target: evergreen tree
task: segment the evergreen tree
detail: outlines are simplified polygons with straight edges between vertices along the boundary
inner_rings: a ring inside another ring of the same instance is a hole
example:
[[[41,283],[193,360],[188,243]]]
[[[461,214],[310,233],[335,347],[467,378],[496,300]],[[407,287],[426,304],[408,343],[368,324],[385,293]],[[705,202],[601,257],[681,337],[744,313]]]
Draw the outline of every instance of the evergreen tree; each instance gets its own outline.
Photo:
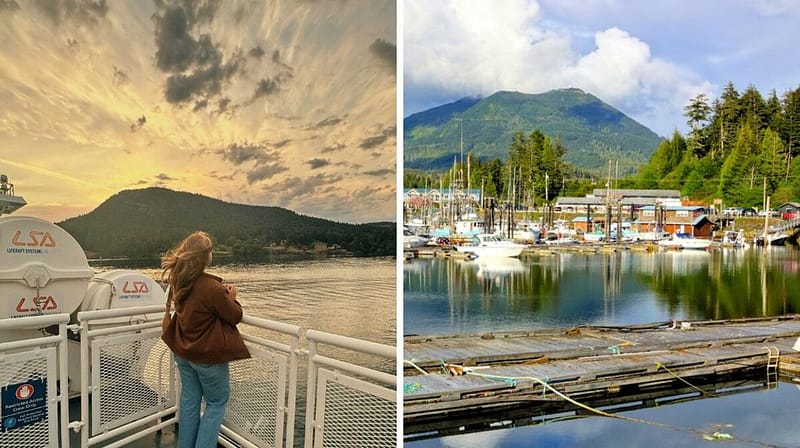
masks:
[[[694,97],[684,109],[684,114],[687,118],[687,123],[691,130],[691,135],[689,139],[689,145],[693,152],[699,157],[704,156],[708,149],[702,140],[702,127],[709,119],[711,108],[708,104],[707,97],[703,92]]]
[[[720,183],[719,194],[729,203],[752,205],[752,189],[755,183],[759,143],[756,133],[751,124],[746,124],[740,127],[733,149],[723,165],[720,174]]]

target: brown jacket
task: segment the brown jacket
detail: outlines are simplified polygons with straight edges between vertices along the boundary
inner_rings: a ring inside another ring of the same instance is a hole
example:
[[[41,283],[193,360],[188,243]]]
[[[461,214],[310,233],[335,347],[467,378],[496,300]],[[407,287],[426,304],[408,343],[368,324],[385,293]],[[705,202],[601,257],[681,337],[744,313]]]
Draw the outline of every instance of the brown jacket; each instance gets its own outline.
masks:
[[[251,357],[236,326],[242,319],[242,308],[239,302],[230,297],[220,278],[204,272],[195,282],[188,296],[175,306],[176,310],[162,334],[162,339],[176,355],[186,360],[201,364],[217,364]]]

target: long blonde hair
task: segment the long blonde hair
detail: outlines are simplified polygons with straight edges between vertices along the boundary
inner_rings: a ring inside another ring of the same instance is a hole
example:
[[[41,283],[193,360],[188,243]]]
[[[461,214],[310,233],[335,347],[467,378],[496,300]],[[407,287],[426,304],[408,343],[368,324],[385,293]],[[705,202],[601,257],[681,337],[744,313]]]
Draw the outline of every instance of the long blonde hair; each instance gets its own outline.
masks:
[[[202,274],[209,263],[209,256],[211,252],[212,242],[208,234],[201,231],[196,231],[188,236],[164,256],[161,263],[162,273],[162,280],[166,280],[169,285],[172,299],[176,304],[181,302],[190,292],[195,280]]]

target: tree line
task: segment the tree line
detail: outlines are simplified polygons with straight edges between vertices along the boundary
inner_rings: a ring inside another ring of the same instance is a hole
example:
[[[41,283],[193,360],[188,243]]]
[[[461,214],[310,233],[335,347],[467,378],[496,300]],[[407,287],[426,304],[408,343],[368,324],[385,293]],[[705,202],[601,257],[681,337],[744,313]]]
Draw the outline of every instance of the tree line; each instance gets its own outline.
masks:
[[[766,98],[751,84],[740,94],[730,81],[719,97],[712,100],[702,93],[691,99],[683,111],[690,131],[684,136],[676,129],[671,138],[663,140],[645,165],[632,174],[617,179],[616,169],[609,165],[608,178],[615,178],[612,182],[564,162],[565,146],[558,136],[548,136],[535,128],[530,134],[516,133],[512,138],[506,159],[485,160],[468,155],[465,162],[456,161],[448,171],[439,173],[408,170],[404,171],[404,188],[449,188],[455,179],[460,179],[463,188],[482,189],[485,196],[531,204],[540,204],[560,196],[582,196],[599,187],[653,189],[676,189],[691,200],[710,202],[719,197],[724,203],[746,207],[761,207],[765,195],[772,196],[772,204],[779,204],[800,197],[800,163],[796,160],[800,149],[800,88],[788,91],[779,98],[774,88]]]

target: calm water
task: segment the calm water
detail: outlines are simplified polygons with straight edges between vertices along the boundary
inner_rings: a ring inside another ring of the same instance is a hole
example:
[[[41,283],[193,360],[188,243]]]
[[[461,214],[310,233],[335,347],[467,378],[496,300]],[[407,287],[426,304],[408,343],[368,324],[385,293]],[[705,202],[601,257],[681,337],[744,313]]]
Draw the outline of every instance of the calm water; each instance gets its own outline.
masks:
[[[773,315],[800,312],[800,251],[781,248],[771,248],[766,251],[751,249],[644,253],[626,252],[607,254],[563,254],[486,262],[440,259],[416,259],[404,262],[404,334],[445,334],[564,327],[586,324],[619,325],[667,321],[674,319],[716,319]]]
[[[671,428],[602,417],[590,417],[574,420],[553,420],[533,426],[521,426],[405,443],[404,447],[425,448],[512,448],[532,447],[555,448],[580,447],[611,448],[646,447],[650,448],[717,447],[741,448],[748,447],[800,447],[800,430],[797,426],[797,414],[800,403],[800,391],[792,384],[780,383],[777,389],[745,393],[719,398],[712,398],[623,413],[627,416],[646,420],[655,423],[668,423]],[[701,437],[716,432],[730,435],[732,439],[707,441]],[[516,422],[519,426],[525,422]]]
[[[490,262],[431,259],[417,259],[404,262],[404,334],[446,334],[545,328],[565,328],[582,324],[621,325],[689,319],[715,319],[800,313],[800,252],[789,248],[750,249],[645,253],[587,254],[565,254]],[[670,425],[670,428],[597,417],[541,423],[541,418],[499,423],[479,432],[425,440],[407,439],[406,447],[587,447],[689,447],[716,444],[739,447],[750,446],[800,447],[800,430],[796,425],[800,394],[794,384],[780,384],[776,390],[756,390],[720,398],[705,399],[628,412],[623,414]],[[709,442],[700,437],[716,431],[732,435],[733,440]]]
[[[396,269],[395,260],[391,258],[274,259],[240,262],[215,256],[214,265],[208,270],[238,287],[238,299],[242,304],[245,314],[300,326],[304,328],[329,332],[390,345],[396,345]],[[160,271],[154,267],[158,261],[144,260],[140,263],[91,263],[97,269],[132,268],[156,279],[160,279]]]

